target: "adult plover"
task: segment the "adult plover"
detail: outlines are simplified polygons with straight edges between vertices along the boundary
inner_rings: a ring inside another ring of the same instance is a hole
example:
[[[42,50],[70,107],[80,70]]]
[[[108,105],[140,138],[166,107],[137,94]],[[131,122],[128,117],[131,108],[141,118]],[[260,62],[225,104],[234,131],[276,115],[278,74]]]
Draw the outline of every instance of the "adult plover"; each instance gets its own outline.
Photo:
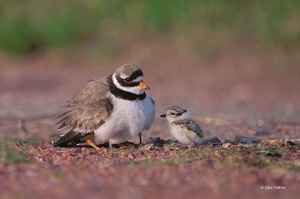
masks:
[[[104,78],[89,81],[79,90],[74,94],[70,101],[66,102],[66,111],[56,118],[60,120],[56,124],[60,125],[58,129],[67,128],[65,133],[55,144],[55,146],[70,146],[85,141],[96,149],[100,149],[97,145],[109,142],[109,148],[114,144],[119,144],[138,135],[142,143],[141,135],[142,131],[149,130],[154,120],[155,114],[155,108],[153,99],[143,91],[151,89],[147,85],[143,83],[144,79],[142,69],[133,64],[126,64],[121,66],[112,74]]]
[[[177,106],[173,106],[169,108],[168,108],[166,112],[166,114],[162,114],[161,117],[163,117],[167,119],[167,127],[170,134],[174,136],[178,141],[184,144],[191,146],[198,144],[200,144],[203,137],[203,133],[201,129],[197,123],[193,120],[189,117],[191,117],[189,112],[185,109],[181,107]]]

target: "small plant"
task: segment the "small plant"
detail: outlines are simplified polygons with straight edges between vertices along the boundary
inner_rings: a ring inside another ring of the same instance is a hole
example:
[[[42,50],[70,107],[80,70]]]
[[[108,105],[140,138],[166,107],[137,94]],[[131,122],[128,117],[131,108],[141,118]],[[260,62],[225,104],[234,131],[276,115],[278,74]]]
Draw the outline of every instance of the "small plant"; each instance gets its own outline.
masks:
[[[0,161],[7,162],[21,162],[26,161],[26,156],[24,152],[26,149],[27,151],[28,146],[36,142],[37,139],[33,137],[23,140],[21,139],[12,139],[14,140],[9,139],[5,139],[1,141],[0,142]]]
[[[169,146],[173,147],[174,145],[175,147],[175,142],[173,141],[172,140],[169,144]]]
[[[4,162],[20,162],[25,161],[25,155],[21,149],[16,146],[16,143],[19,143],[15,141],[10,141],[4,140],[6,141],[1,141],[0,146],[0,160]]]

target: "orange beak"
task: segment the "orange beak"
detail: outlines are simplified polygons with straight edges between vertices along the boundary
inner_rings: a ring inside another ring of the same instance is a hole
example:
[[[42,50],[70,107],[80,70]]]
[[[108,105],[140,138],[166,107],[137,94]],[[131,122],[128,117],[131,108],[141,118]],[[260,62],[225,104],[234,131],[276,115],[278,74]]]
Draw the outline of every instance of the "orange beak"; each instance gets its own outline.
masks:
[[[150,88],[145,84],[141,81],[139,85],[139,87],[146,90],[150,90]]]

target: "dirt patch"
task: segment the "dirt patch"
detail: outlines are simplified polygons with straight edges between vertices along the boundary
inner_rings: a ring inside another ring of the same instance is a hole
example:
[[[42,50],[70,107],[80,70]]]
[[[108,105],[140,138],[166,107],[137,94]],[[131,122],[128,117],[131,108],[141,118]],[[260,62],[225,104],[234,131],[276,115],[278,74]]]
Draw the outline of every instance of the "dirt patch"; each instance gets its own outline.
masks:
[[[24,151],[26,160],[19,163],[0,163],[0,174],[5,181],[0,182],[2,189],[1,193],[4,198],[18,197],[25,198],[80,198],[84,197],[93,198],[178,198],[186,197],[191,198],[205,197],[214,198],[228,198],[237,197],[242,198],[265,197],[283,197],[287,195],[291,198],[296,198],[299,193],[298,187],[300,176],[300,154],[298,149],[283,141],[265,141],[257,145],[239,144],[235,145],[226,143],[222,145],[210,145],[188,148],[170,140],[162,140],[158,138],[149,138],[143,146],[138,147],[130,143],[120,148],[115,148],[110,152],[106,147],[99,151],[89,147],[55,148],[50,142],[35,142],[34,144],[24,143],[18,141],[14,142],[16,149]]]

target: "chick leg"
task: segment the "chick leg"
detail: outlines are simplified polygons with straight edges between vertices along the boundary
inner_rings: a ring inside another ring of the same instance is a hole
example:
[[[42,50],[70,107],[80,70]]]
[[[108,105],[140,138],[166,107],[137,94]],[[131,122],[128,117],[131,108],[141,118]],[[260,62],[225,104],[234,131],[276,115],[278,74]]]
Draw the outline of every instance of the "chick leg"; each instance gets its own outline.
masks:
[[[111,151],[112,150],[112,146],[111,139],[109,139],[109,151]]]

